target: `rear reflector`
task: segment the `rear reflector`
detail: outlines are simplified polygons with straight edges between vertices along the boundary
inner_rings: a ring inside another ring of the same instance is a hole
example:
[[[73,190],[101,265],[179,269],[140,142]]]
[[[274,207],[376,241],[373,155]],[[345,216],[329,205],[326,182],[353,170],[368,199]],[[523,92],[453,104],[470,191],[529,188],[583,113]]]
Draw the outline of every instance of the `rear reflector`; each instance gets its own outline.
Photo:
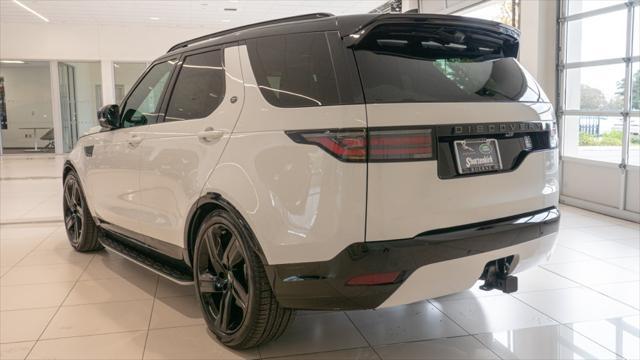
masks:
[[[366,129],[336,130],[286,131],[287,135],[293,140],[298,143],[317,145],[339,160],[351,162],[367,162],[417,161],[433,159],[432,132],[431,128],[372,128],[367,131]]]
[[[389,272],[387,273],[377,273],[361,275],[352,278],[347,281],[345,285],[352,286],[363,286],[384,285],[393,284],[397,282],[401,277],[402,272]]]

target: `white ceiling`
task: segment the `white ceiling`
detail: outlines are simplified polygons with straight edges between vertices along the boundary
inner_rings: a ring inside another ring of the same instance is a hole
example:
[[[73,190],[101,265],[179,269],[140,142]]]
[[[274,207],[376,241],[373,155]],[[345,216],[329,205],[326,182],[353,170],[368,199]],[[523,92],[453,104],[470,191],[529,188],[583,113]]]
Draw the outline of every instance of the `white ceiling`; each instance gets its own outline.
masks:
[[[260,21],[289,16],[317,12],[328,12],[336,15],[366,13],[387,1],[385,0],[279,0],[272,1],[262,0],[184,0],[180,1],[148,0],[19,0],[24,4],[48,19],[53,24],[141,25],[180,27],[206,27],[218,29],[233,27]],[[44,21],[21,7],[12,0],[0,0],[0,23],[45,23]],[[236,11],[224,10],[235,7]]]

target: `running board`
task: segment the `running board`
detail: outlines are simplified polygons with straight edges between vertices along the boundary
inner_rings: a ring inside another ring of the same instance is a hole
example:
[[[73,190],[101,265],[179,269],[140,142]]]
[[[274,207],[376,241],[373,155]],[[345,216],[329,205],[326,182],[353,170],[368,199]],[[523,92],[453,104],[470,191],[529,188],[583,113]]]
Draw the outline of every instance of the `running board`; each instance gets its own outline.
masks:
[[[99,241],[104,247],[129,260],[171,281],[180,285],[193,285],[193,277],[191,273],[182,270],[155,259],[150,255],[133,247],[118,239],[107,231],[101,230],[99,233]]]

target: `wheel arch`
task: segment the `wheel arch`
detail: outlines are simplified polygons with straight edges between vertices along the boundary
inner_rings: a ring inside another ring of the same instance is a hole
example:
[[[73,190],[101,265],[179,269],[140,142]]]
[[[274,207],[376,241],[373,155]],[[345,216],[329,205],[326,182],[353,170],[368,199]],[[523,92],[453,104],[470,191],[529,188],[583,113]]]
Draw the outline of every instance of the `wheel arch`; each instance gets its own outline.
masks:
[[[253,249],[259,257],[264,267],[268,264],[266,257],[259,243],[255,234],[245,219],[232,203],[225,199],[221,194],[214,192],[208,192],[196,201],[189,211],[185,228],[184,239],[184,261],[190,266],[192,266],[192,258],[197,235],[201,225],[204,220],[212,211],[220,209],[228,212],[235,217],[246,231],[251,234],[250,243]]]
[[[70,160],[66,160],[63,166],[62,182],[63,180],[63,183],[69,173],[72,171],[77,172],[76,168]]]

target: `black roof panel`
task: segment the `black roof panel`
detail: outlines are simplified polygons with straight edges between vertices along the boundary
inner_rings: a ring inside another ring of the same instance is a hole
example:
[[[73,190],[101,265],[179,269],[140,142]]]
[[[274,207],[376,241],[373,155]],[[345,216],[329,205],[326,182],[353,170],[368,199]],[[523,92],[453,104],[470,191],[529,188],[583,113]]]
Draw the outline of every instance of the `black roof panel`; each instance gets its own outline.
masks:
[[[450,15],[422,14],[368,14],[336,16],[328,13],[314,13],[266,21],[238,27],[206,35],[174,45],[163,58],[169,55],[174,55],[188,50],[240,41],[253,38],[294,33],[324,31],[339,31],[341,36],[351,35],[359,31],[366,31],[378,23],[401,22],[431,23],[464,25],[479,28],[484,28],[513,38],[517,41],[519,34],[519,30],[506,25],[491,21]]]

